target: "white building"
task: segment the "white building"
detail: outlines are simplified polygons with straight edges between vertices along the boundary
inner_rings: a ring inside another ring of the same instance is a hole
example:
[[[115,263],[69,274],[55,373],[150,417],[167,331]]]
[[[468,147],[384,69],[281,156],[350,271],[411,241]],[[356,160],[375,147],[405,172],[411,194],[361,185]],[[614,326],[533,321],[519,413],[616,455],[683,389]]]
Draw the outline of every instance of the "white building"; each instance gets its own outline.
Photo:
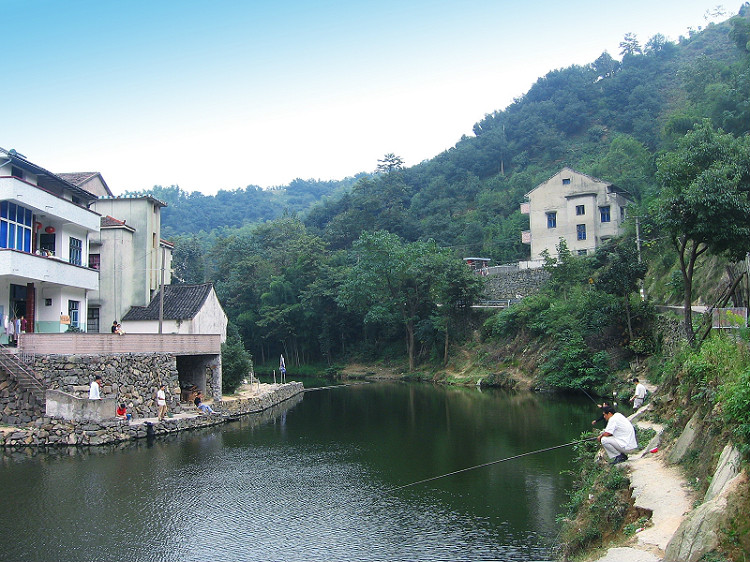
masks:
[[[7,342],[7,320],[14,317],[25,317],[27,331],[54,333],[66,331],[72,326],[85,331],[88,305],[88,293],[99,289],[99,276],[97,271],[89,266],[90,239],[99,232],[100,216],[86,207],[96,197],[53,173],[31,162],[14,151],[0,150],[0,314],[3,320],[0,324],[1,342]]]
[[[572,254],[585,255],[594,252],[605,240],[622,234],[626,213],[626,207],[633,203],[623,190],[609,183],[565,167],[555,175],[526,194],[528,202],[521,205],[521,212],[530,215],[530,230],[522,233],[522,242],[531,244],[531,260],[540,260],[545,249],[552,257],[558,256],[556,247],[563,238]]]
[[[161,334],[220,334],[222,343],[226,341],[227,317],[210,282],[197,285],[165,285],[163,301],[161,297],[161,291],[157,291],[147,307],[133,307],[122,319],[122,328],[125,333],[159,333],[159,326],[161,317]]]

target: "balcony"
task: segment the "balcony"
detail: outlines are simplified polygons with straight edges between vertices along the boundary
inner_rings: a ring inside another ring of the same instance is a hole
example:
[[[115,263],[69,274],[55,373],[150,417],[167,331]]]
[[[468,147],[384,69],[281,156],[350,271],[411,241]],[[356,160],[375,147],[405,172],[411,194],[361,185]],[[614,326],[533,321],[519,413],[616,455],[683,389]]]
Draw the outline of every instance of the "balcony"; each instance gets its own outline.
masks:
[[[89,268],[70,264],[55,257],[45,257],[10,249],[0,249],[0,275],[9,276],[28,282],[46,282],[89,290],[99,290],[99,272]]]
[[[99,231],[100,216],[87,208],[77,205],[38,186],[14,177],[0,177],[0,200],[12,201],[34,211],[60,220],[64,222],[76,224],[89,231]]]

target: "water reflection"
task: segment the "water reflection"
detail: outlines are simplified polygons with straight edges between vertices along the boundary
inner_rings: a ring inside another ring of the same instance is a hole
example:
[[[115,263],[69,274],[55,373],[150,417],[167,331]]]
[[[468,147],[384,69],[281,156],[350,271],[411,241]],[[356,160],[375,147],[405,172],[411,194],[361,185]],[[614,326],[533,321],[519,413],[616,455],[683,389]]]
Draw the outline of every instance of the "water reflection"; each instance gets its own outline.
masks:
[[[6,491],[4,505],[17,507],[0,511],[0,559],[5,560],[298,560],[395,560],[494,559],[527,561],[550,559],[549,547],[556,530],[554,519],[569,481],[559,473],[567,468],[572,451],[563,450],[527,457],[411,487],[395,489],[414,481],[573,440],[592,420],[591,407],[584,402],[545,396],[401,384],[381,383],[307,393],[272,410],[223,426],[103,448],[4,452],[0,469],[0,486]]]

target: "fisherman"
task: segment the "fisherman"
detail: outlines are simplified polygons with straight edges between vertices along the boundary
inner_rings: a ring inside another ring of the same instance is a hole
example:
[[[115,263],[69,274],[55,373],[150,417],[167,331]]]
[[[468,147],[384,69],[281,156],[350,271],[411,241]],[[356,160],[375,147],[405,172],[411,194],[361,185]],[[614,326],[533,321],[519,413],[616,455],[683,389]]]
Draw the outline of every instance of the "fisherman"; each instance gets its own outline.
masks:
[[[630,421],[620,413],[616,412],[612,407],[606,406],[603,410],[603,415],[607,425],[603,432],[597,437],[608,456],[611,464],[616,464],[628,460],[627,454],[639,449],[635,433],[635,429]]]
[[[636,384],[634,396],[630,400],[633,404],[633,408],[637,410],[637,409],[641,407],[646,397],[647,391],[644,385],[640,382],[638,378],[634,378],[633,381]]]

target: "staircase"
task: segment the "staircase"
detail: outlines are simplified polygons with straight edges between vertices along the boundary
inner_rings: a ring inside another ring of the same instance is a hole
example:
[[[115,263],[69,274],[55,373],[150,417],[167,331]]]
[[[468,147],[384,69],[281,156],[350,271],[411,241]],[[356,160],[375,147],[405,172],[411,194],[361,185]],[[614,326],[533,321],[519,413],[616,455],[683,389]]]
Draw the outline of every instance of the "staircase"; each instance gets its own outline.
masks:
[[[16,354],[8,350],[6,346],[0,344],[0,369],[8,373],[11,378],[15,380],[20,388],[27,391],[37,401],[44,411],[46,401],[45,396],[46,390],[44,386],[35,375],[33,371],[18,358]]]

